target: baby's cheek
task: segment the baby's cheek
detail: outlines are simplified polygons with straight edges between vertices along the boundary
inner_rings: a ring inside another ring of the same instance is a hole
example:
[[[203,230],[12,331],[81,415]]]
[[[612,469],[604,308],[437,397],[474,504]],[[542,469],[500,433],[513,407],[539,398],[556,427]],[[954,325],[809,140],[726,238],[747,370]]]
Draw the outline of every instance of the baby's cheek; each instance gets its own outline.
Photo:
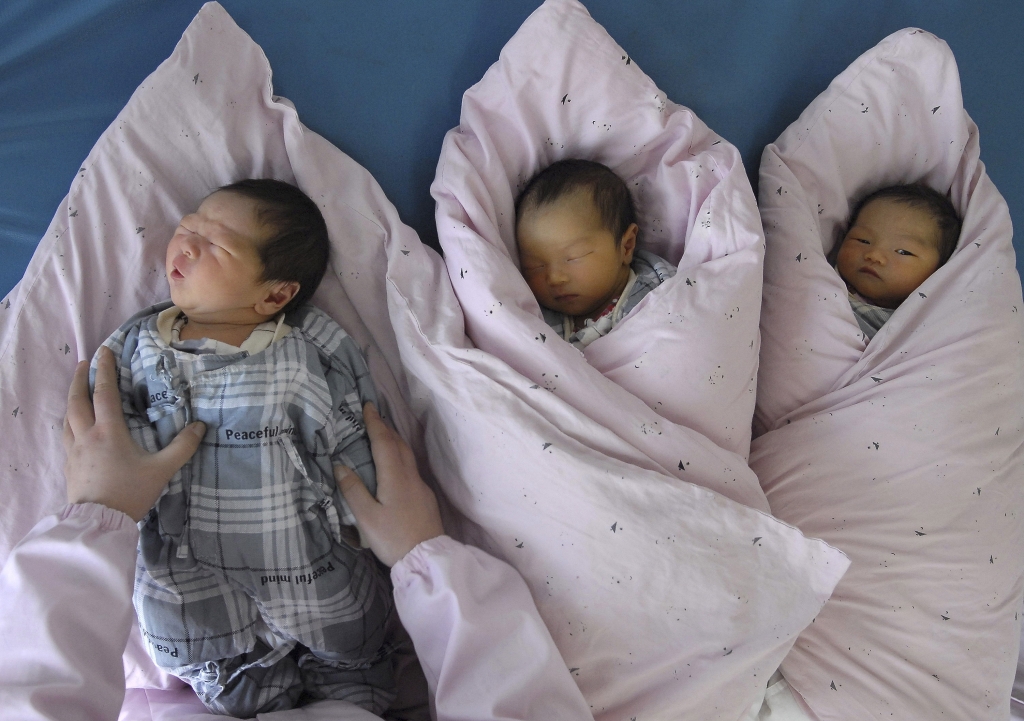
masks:
[[[846,277],[851,272],[854,259],[848,244],[844,242],[839,251],[836,261],[836,268],[841,276]]]
[[[908,286],[908,292],[912,291],[924,282],[934,272],[930,267],[914,269],[916,270],[906,278],[905,285]]]
[[[525,279],[527,284],[532,293],[536,296],[541,296],[543,292],[544,286],[543,282],[539,279],[526,274]]]

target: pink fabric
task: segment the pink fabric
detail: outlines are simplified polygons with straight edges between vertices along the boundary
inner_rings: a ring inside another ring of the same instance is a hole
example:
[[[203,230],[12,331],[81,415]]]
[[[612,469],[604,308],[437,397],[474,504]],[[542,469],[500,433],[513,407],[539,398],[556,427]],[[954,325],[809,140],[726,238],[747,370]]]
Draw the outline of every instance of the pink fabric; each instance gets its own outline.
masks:
[[[129,517],[98,504],[67,505],[59,515],[45,518],[33,530],[0,571],[0,636],[4,646],[0,658],[0,707],[8,719],[114,719],[121,707],[125,689],[121,657],[134,616],[130,602],[134,580],[134,560],[139,531]]]
[[[443,536],[420,544],[392,569],[397,611],[413,636],[416,650],[426,673],[438,717],[454,719],[592,719],[589,708],[570,677],[549,632],[538,615],[528,589],[514,569],[475,548],[463,545]]]
[[[848,564],[843,555],[763,513],[765,498],[745,461],[753,401],[762,241],[755,203],[735,148],[719,139],[688,110],[670,102],[576,1],[552,0],[535,12],[503,49],[499,60],[464,97],[462,123],[446,137],[433,189],[446,264],[422,245],[391,255],[388,274],[391,315],[435,474],[461,519],[463,535],[521,572],[584,696],[598,718],[657,717],[736,720],[763,696],[766,682],[798,633],[816,614]],[[590,345],[585,356],[554,336],[515,265],[512,196],[542,164],[570,155],[597,158],[621,172],[638,198],[646,246],[680,264],[680,274],[650,295],[614,332]]]
[[[137,529],[128,517],[97,504],[68,505],[60,515],[44,518],[11,554],[0,575],[0,636],[6,645],[0,657],[0,705],[6,718],[98,721],[116,718],[125,693],[120,657],[132,620],[131,599]],[[437,721],[592,718],[581,696],[562,663],[524,585],[513,569],[477,550],[443,537],[419,545],[392,569],[399,614],[412,637],[436,694]],[[130,689],[120,718],[185,721],[210,717],[191,690]],[[259,719],[306,721],[362,721],[378,718],[348,703],[325,701],[292,711],[262,714]]]
[[[846,551],[853,564],[816,621],[803,632],[781,668],[787,679],[821,718],[1007,719],[1018,644],[1024,563],[1022,448],[1024,397],[1022,304],[1007,207],[979,160],[978,130],[964,110],[955,60],[944,42],[920,30],[903,30],[887,38],[844,71],[764,153],[761,168],[761,210],[767,237],[757,424],[763,433],[752,445],[751,461],[777,517]],[[902,304],[866,347],[848,303],[844,284],[824,258],[846,223],[851,201],[882,185],[920,180],[950,195],[965,221],[957,253]]]

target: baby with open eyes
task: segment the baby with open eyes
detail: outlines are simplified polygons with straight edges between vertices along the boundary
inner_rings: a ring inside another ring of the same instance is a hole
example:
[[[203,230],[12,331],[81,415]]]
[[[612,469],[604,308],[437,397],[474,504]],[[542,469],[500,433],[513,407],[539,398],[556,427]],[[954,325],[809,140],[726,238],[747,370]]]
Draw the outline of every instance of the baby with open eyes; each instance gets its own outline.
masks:
[[[830,255],[839,274],[847,285],[851,305],[860,327],[868,339],[872,338],[906,298],[952,256],[957,244],[961,225],[955,210],[947,197],[924,185],[911,184],[885,187],[870,194],[860,201],[852,212],[850,226],[842,241]]]
[[[612,170],[597,162],[577,159],[568,159],[553,163],[530,180],[516,201],[516,236],[522,273],[541,306],[545,320],[562,338],[581,350],[598,338],[610,332],[648,293],[675,274],[676,268],[665,260],[637,247],[639,227],[633,202],[627,186]]]
[[[166,250],[166,267],[172,300],[139,312],[106,341],[120,364],[119,385],[131,434],[149,451],[164,447],[191,421],[204,421],[207,430],[199,450],[174,478],[141,525],[134,602],[147,649],[156,664],[189,683],[210,711],[246,718],[324,698],[344,699],[380,715],[394,696],[392,660],[387,635],[394,611],[388,573],[358,541],[358,532],[337,487],[332,468],[340,464],[353,470],[373,493],[377,483],[362,412],[364,402],[378,402],[367,366],[356,343],[326,313],[306,304],[324,275],[330,254],[327,227],[318,206],[296,187],[276,180],[243,180],[216,190],[180,222]]]

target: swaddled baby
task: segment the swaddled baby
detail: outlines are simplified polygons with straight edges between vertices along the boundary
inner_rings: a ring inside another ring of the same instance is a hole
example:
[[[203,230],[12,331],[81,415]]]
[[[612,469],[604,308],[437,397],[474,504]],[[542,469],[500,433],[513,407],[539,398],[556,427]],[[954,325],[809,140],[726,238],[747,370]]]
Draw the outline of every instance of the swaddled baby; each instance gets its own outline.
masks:
[[[189,683],[209,710],[246,718],[321,698],[344,699],[380,714],[393,696],[393,672],[385,632],[393,611],[388,575],[369,551],[362,548],[333,478],[332,464],[352,467],[372,492],[377,484],[362,416],[363,403],[377,401],[366,364],[355,342],[324,313],[306,304],[325,272],[329,255],[328,229],[316,204],[295,187],[275,180],[243,180],[215,191],[181,221],[168,245],[165,262],[172,300],[138,313],[105,342],[120,361],[120,388],[133,436],[151,450],[164,446],[188,423],[201,420],[208,427],[200,449],[175,477],[141,525],[134,602],[148,650],[156,663]]]
[[[957,245],[961,224],[952,203],[943,195],[925,185],[911,184],[885,187],[870,194],[860,201],[852,213],[850,226],[841,244],[831,253],[836,269],[848,287],[850,302],[862,332],[870,339],[914,290],[951,257]]]
[[[608,167],[593,161],[570,159],[553,163],[530,180],[516,201],[516,235],[521,268],[528,285],[542,307],[545,320],[562,338],[581,350],[595,340],[611,331],[650,291],[675,274],[676,269],[662,258],[637,248],[638,226],[633,202],[626,184]]]

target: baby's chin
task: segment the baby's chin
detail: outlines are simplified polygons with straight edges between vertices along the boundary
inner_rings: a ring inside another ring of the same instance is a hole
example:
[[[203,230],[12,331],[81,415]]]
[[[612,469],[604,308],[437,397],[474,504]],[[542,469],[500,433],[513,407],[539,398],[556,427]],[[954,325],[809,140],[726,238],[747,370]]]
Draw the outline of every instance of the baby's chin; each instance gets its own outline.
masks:
[[[541,303],[549,309],[570,317],[587,317],[597,311],[584,303],[565,303],[555,302],[550,304]]]
[[[892,296],[888,294],[878,294],[876,288],[874,293],[864,291],[853,284],[846,284],[851,288],[866,301],[871,304],[877,306],[890,309],[895,309],[905,300],[907,296]]]
[[[844,281],[848,289],[858,295],[864,300],[871,304],[883,307],[887,307],[885,303],[879,301],[879,287],[866,287],[865,283],[852,282],[840,272],[840,276]]]

